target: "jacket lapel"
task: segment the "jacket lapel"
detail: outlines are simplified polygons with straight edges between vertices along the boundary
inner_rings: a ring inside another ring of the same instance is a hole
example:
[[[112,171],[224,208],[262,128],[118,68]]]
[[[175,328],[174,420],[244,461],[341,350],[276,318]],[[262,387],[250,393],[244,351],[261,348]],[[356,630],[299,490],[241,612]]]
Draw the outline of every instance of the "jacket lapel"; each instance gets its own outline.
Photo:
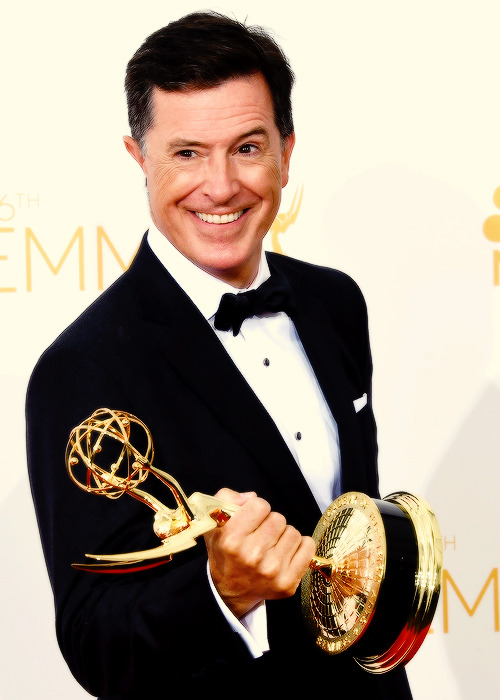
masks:
[[[271,418],[235,365],[205,319],[184,292],[151,252],[148,246],[142,246],[135,263],[136,286],[141,302],[144,320],[157,326],[156,336],[160,338],[158,348],[164,360],[168,362],[189,388],[236,438],[273,485],[273,490],[289,492],[292,500],[295,494],[301,494],[295,508],[299,514],[320,512],[313,496],[296,462]]]
[[[358,389],[349,382],[348,375],[357,369],[349,366],[350,372],[345,371],[352,360],[343,348],[329,315],[323,299],[312,291],[310,286],[305,279],[293,274],[289,268],[281,269],[280,258],[273,255],[269,266],[279,269],[288,279],[299,301],[293,319],[296,329],[338,427],[341,454],[342,486],[343,491],[355,490],[367,492],[369,489],[366,477],[365,460],[362,448],[362,439],[353,400],[359,396]]]

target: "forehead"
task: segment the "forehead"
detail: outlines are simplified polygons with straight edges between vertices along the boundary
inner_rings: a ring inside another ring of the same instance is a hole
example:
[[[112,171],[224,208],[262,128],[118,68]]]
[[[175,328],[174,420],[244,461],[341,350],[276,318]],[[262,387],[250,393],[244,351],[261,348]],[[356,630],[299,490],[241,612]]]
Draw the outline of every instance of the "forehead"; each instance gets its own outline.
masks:
[[[150,130],[151,134],[162,132],[164,136],[207,134],[231,134],[239,130],[246,131],[253,128],[263,128],[271,135],[278,132],[275,124],[273,103],[267,82],[261,74],[257,74],[228,80],[213,88],[178,91],[165,91],[155,88],[153,94],[153,124]]]

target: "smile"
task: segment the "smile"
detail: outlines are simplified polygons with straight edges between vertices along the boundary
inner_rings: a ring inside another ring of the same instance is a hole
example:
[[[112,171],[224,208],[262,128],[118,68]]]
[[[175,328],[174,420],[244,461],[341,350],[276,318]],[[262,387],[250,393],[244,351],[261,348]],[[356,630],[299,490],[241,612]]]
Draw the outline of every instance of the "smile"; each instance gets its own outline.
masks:
[[[209,214],[198,212],[194,212],[197,217],[203,221],[208,223],[219,224],[231,223],[239,219],[243,214],[245,210],[241,210],[233,213],[219,215],[217,214]]]

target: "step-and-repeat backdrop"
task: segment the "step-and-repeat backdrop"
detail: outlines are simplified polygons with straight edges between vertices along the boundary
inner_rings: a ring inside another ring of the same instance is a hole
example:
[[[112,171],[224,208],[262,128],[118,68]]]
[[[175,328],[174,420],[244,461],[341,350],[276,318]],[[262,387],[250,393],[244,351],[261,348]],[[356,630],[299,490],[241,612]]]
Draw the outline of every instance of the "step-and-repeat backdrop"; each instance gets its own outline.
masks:
[[[408,669],[416,700],[489,700],[500,695],[499,547],[500,447],[500,111],[498,35],[500,6],[496,0],[409,0],[288,2],[236,1],[215,4],[212,8],[273,29],[289,56],[297,76],[294,101],[297,142],[279,216],[265,245],[291,256],[340,268],[354,277],[364,291],[369,308],[374,362],[374,403],[379,426],[381,493],[404,489],[423,495],[434,507],[442,528],[445,563],[443,592],[430,635]],[[0,209],[1,409],[0,529],[2,534],[0,698],[11,700],[88,697],[67,671],[55,641],[51,593],[43,562],[26,473],[24,438],[24,396],[31,369],[46,345],[128,265],[147,225],[148,215],[142,173],[123,148],[122,135],[128,133],[123,85],[125,63],[147,35],[182,14],[205,7],[186,1],[180,12],[160,0],[71,3],[27,0],[23,3],[5,2],[0,13]]]

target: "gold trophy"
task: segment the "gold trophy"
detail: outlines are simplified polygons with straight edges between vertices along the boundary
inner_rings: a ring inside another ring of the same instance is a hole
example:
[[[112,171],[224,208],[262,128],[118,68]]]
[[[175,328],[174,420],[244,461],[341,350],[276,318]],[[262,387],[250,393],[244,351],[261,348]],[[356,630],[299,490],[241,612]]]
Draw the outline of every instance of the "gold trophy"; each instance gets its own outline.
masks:
[[[338,654],[356,645],[354,659],[370,673],[383,673],[409,661],[420,647],[430,627],[439,597],[442,565],[442,541],[436,518],[428,504],[422,499],[405,492],[394,493],[379,501],[358,492],[348,492],[336,499],[323,514],[313,534],[316,545],[316,553],[301,584],[302,607],[305,620],[319,647],[329,654]],[[225,523],[238,510],[237,506],[198,492],[187,497],[178,482],[169,474],[153,466],[154,449],[150,431],[142,421],[129,413],[102,408],[72,430],[66,450],[66,463],[71,479],[85,491],[115,499],[127,494],[147,505],[154,511],[153,530],[162,542],[154,549],[120,554],[85,554],[96,563],[72,564],[78,569],[103,573],[124,573],[150,568],[170,561],[173,554],[194,546],[198,537]],[[177,507],[171,509],[140,487],[152,472],[173,494]],[[103,454],[109,461],[104,465],[98,463]]]

